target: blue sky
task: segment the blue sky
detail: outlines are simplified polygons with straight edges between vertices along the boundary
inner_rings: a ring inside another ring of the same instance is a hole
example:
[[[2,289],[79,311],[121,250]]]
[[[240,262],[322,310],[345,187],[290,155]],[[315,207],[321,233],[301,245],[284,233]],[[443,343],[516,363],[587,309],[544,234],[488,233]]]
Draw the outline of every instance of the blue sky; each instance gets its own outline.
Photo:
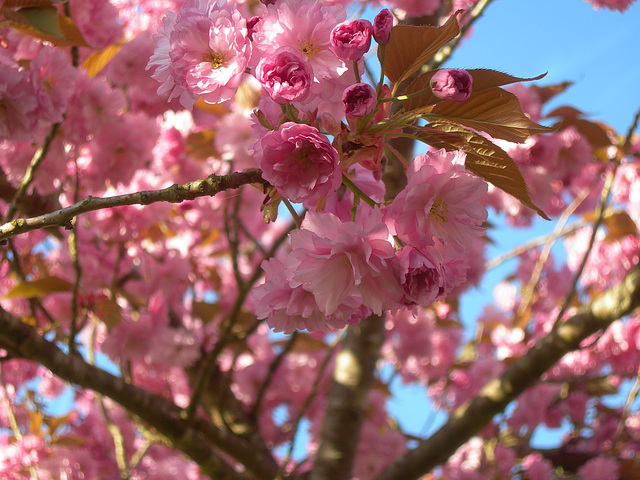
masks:
[[[491,68],[522,77],[532,77],[548,71],[547,76],[537,83],[544,86],[570,80],[575,84],[548,104],[550,108],[561,105],[572,105],[590,116],[612,126],[621,134],[625,134],[640,104],[640,34],[640,3],[636,3],[623,14],[602,9],[595,11],[590,4],[582,0],[494,0],[474,26],[471,36],[463,42],[445,66],[461,68]],[[431,412],[422,387],[414,386],[399,388],[399,382],[394,382],[394,392],[400,395],[390,401],[390,408],[405,432],[421,435],[433,433],[445,420],[445,416]],[[516,265],[513,261],[487,274],[481,285],[466,295],[462,301],[461,315],[465,324],[472,324],[486,302],[492,301],[493,287]],[[491,221],[497,221],[499,227],[491,236],[498,241],[489,251],[488,258],[492,258],[535,236],[551,232],[556,224],[539,219],[530,230],[514,230],[504,227],[494,216]],[[539,445],[553,445],[560,440],[561,431],[539,431],[536,440]]]

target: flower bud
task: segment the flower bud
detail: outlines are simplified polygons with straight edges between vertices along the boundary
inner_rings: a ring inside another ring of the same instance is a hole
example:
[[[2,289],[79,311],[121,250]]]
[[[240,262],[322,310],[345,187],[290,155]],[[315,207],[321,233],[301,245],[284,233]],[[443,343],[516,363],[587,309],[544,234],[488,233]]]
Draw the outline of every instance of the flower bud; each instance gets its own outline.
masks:
[[[263,58],[259,63],[256,69],[256,77],[262,87],[274,101],[280,104],[285,104],[305,100],[309,93],[313,79],[313,70],[308,61],[296,50],[287,46],[282,46],[274,54]]]
[[[430,85],[432,92],[435,96],[444,100],[460,102],[465,101],[470,95],[472,91],[472,86],[473,78],[466,70],[458,69],[443,69],[435,72],[430,81]]]
[[[391,12],[387,9],[382,9],[376,16],[373,23],[373,36],[376,42],[383,45],[387,44],[389,41],[393,24],[393,16]]]
[[[254,16],[249,19],[248,19],[246,23],[248,32],[248,38],[253,41],[253,34],[255,30],[256,25],[261,21],[261,17],[258,16]]]
[[[376,92],[370,85],[363,83],[356,83],[346,88],[343,93],[342,98],[342,104],[344,112],[348,116],[360,118],[363,117],[373,111],[377,103]]]
[[[331,46],[328,48],[340,59],[346,61],[353,61],[358,60],[370,49],[372,30],[372,24],[367,20],[360,19],[358,20],[346,21],[339,24],[334,27],[331,32],[330,37]]]

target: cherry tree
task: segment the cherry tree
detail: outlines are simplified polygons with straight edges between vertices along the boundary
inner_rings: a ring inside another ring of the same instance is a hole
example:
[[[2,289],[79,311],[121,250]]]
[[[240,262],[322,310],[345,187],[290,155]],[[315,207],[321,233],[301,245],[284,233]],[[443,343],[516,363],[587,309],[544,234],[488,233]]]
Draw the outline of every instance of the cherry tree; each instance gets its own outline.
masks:
[[[640,221],[640,166],[636,128],[640,112],[627,132],[618,133],[573,107],[546,108],[569,84],[549,85],[489,69],[445,68],[451,53],[491,0],[353,2],[333,0],[4,0],[0,5],[0,279],[0,477],[11,479],[395,479],[634,479],[640,477],[640,414],[632,409],[640,386],[640,285],[638,225]],[[424,439],[405,431],[388,409],[394,382],[415,386],[447,420],[439,430]],[[484,273],[510,258],[518,259],[516,271],[496,288],[495,301],[481,312],[471,333],[460,320],[459,297],[482,281]],[[513,229],[530,226],[536,216],[556,223],[553,233],[529,242],[497,259],[485,258],[494,230],[489,213],[502,215]],[[532,440],[537,429],[562,427],[564,432],[556,448],[539,448]],[[593,6],[624,11],[633,0],[590,0]],[[567,258],[554,258],[553,244],[562,241]]]

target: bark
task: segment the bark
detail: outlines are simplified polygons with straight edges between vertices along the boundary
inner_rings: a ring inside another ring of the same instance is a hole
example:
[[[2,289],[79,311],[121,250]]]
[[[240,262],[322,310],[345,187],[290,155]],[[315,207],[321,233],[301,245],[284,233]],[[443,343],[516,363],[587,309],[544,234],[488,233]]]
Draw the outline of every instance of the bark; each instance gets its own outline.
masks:
[[[359,435],[366,410],[368,396],[373,380],[376,364],[384,338],[384,317],[370,316],[359,325],[349,327],[341,350],[337,357],[333,375],[333,383],[328,395],[328,403],[321,431],[320,443],[313,469],[310,476],[311,480],[350,480],[358,443]]]

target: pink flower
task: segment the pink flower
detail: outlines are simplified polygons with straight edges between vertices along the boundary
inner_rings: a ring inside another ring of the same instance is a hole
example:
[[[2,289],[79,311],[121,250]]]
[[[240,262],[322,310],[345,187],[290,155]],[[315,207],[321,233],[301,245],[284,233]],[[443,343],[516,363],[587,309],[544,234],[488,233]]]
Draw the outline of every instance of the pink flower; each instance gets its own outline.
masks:
[[[259,168],[263,169],[263,177],[276,188],[279,193],[294,202],[302,202],[327,197],[335,193],[342,183],[342,178],[337,151],[331,145],[327,137],[323,135],[314,127],[308,125],[286,122],[280,126],[278,131],[270,131],[261,137],[254,147],[254,159]]]
[[[583,480],[601,480],[605,479],[616,480],[619,478],[619,467],[618,463],[615,459],[602,456],[598,456],[588,461],[578,469],[578,474],[581,475]]]
[[[442,4],[442,0],[390,0],[388,3],[393,10],[400,14],[400,18],[404,18],[408,16],[416,17],[434,14]],[[397,12],[397,10],[401,10],[403,12]]]
[[[108,1],[102,0],[70,0],[69,4],[71,16],[81,32],[91,47],[98,48],[104,48],[120,40],[123,36],[123,30],[121,22],[118,15],[118,11],[113,4]]]
[[[597,10],[601,7],[622,12],[628,8],[635,0],[587,0],[592,4],[593,8]]]
[[[163,20],[164,26],[159,29],[159,34],[154,37],[157,47],[146,68],[157,67],[152,77],[162,83],[157,93],[170,99],[179,98],[184,108],[191,109],[199,95],[208,103],[220,103],[233,97],[242,79],[251,55],[251,46],[245,20],[237,10],[227,5],[225,0],[187,0],[179,11],[178,15],[168,12]]]
[[[37,111],[39,120],[52,123],[62,121],[62,116],[66,109],[68,101],[74,93],[75,82],[77,70],[71,66],[65,53],[59,49],[47,47],[41,49],[36,57],[30,63],[29,70],[32,83],[34,87],[39,106]]]
[[[268,5],[260,21],[255,26],[253,37],[253,47],[263,56],[272,54],[282,46],[290,46],[303,54],[312,65],[316,81],[340,76],[349,70],[330,50],[330,33],[333,27],[347,17],[342,5],[325,5],[315,0],[280,0],[273,5]]]
[[[538,453],[534,453],[528,455],[522,459],[522,467],[531,480],[548,480],[552,478],[553,474],[553,467],[551,462]]]
[[[351,295],[332,315],[325,315],[320,309],[313,294],[299,285],[295,287],[290,286],[290,276],[285,271],[285,265],[279,260],[273,258],[261,264],[266,276],[266,282],[254,289],[253,296],[256,305],[255,314],[260,319],[266,319],[268,325],[275,332],[283,332],[289,334],[298,329],[327,332],[338,330],[349,324],[356,324],[371,313],[362,307],[357,296]]]
[[[309,94],[310,89],[313,82],[313,70],[310,64],[299,52],[288,46],[284,46],[278,49],[275,54],[263,58],[258,65],[256,71],[256,77],[264,89],[274,101],[280,104],[286,104],[305,100]]]
[[[342,222],[334,214],[308,212],[301,228],[291,235],[292,252],[287,259],[286,269],[291,278],[291,287],[301,286],[313,294],[321,311],[328,315],[333,315],[350,296],[359,295],[362,304],[376,314],[381,314],[383,310],[395,307],[401,296],[401,291],[393,272],[396,268],[396,260],[393,247],[389,241],[389,233],[378,210],[371,211],[367,216],[364,209],[355,222]]]
[[[382,45],[388,44],[390,38],[391,32],[393,25],[393,16],[391,12],[387,9],[382,9],[376,16],[372,25],[373,29],[373,36],[376,42]]]
[[[428,250],[419,250],[411,246],[405,246],[397,254],[400,267],[400,282],[404,293],[402,304],[409,306],[413,306],[417,305],[428,306],[436,300],[446,294],[445,272],[440,259],[431,254]]]
[[[441,151],[417,155],[407,172],[408,183],[387,208],[385,214],[393,233],[397,234],[402,241],[419,248],[435,244],[434,238],[452,252],[465,252],[475,239],[484,235],[483,223],[487,217],[486,209],[478,201],[487,192],[487,185],[483,180],[466,171],[462,164],[465,154]]]
[[[0,117],[0,139],[23,140],[30,140],[35,133],[33,130],[37,121],[36,111],[37,102],[32,85],[28,81],[27,75],[23,72],[4,64],[0,63]]]
[[[456,69],[443,69],[435,72],[430,81],[430,86],[434,95],[444,100],[451,101],[461,102],[465,100],[470,96],[472,89],[473,78],[466,70]]]
[[[372,112],[375,108],[377,103],[376,92],[370,85],[363,83],[356,83],[346,88],[342,96],[342,104],[345,114],[345,115],[360,118]]]
[[[371,24],[368,20],[360,19],[343,22],[337,25],[332,29],[330,37],[331,45],[330,49],[336,56],[342,60],[349,61],[359,60],[370,48],[372,32],[373,29]]]

